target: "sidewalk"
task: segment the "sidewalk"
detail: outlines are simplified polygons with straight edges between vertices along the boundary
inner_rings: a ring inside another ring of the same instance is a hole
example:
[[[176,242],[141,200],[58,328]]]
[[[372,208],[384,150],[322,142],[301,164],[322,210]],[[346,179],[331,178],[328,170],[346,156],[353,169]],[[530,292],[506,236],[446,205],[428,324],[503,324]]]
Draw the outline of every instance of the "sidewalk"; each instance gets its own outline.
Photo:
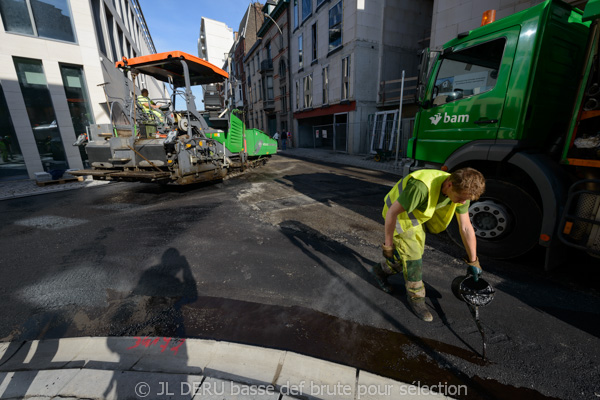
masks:
[[[396,399],[400,398],[441,399],[449,398],[432,392],[436,388],[450,393],[453,389],[449,386],[414,386],[392,380],[350,367],[316,359],[291,352],[218,341],[194,339],[181,340],[168,338],[108,337],[84,337],[19,343],[0,343],[0,399],[7,399],[176,399],[217,399],[221,400],[246,399],[285,400],[298,399]]]
[[[18,180],[0,181],[0,200],[18,198],[41,194],[57,192],[76,189],[93,187],[110,183],[109,181],[93,181],[90,175],[83,181],[79,181],[62,183],[48,184],[45,186],[38,186],[35,180],[28,179]]]
[[[373,155],[350,155],[331,151],[333,150],[322,149],[300,148],[292,148],[284,150],[279,150],[278,155],[295,157],[303,159],[314,160],[331,163],[357,167],[365,169],[385,172],[401,176],[403,172],[403,167],[407,160],[399,158],[397,165],[395,159],[378,162],[373,159]]]

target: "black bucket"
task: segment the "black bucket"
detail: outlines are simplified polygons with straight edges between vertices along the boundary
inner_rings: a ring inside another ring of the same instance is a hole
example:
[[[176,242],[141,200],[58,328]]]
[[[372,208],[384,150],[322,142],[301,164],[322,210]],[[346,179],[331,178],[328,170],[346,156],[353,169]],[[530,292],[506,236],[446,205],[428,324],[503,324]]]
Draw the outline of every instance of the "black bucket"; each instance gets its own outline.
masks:
[[[479,319],[479,308],[487,305],[493,300],[495,292],[493,288],[488,282],[481,278],[479,278],[476,282],[471,274],[466,276],[460,276],[454,279],[452,282],[451,288],[454,295],[460,300],[466,303],[474,319],[478,329],[482,337],[483,345],[482,358],[486,360],[486,348],[485,333]]]
[[[452,292],[458,299],[467,303],[473,306],[480,307],[488,305],[493,300],[495,292],[493,288],[488,282],[481,278],[476,282],[472,276],[459,276],[452,281]]]

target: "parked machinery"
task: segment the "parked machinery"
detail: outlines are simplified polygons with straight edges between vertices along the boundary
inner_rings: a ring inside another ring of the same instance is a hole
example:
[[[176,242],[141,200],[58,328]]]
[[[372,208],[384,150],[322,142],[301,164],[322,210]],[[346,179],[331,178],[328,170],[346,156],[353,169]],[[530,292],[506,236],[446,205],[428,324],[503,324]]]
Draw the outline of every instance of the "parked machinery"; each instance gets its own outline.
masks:
[[[116,67],[122,70],[125,76],[126,93],[130,95],[123,105],[117,102],[112,103],[110,107],[111,124],[90,125],[87,140],[78,140],[75,145],[85,145],[91,169],[69,172],[74,175],[91,175],[94,179],[142,182],[169,183],[183,185],[206,181],[222,179],[232,170],[260,164],[277,151],[276,141],[256,129],[248,131],[241,120],[231,112],[225,111],[229,115],[228,130],[213,129],[196,108],[191,86],[225,82],[228,77],[227,73],[206,61],[180,51],[174,51],[127,59],[117,62]],[[150,108],[142,104],[132,83],[140,73],[170,84],[172,95],[170,101],[159,103],[157,108]],[[185,109],[177,111],[175,105],[178,97],[185,100]],[[252,146],[247,145],[250,140]]]

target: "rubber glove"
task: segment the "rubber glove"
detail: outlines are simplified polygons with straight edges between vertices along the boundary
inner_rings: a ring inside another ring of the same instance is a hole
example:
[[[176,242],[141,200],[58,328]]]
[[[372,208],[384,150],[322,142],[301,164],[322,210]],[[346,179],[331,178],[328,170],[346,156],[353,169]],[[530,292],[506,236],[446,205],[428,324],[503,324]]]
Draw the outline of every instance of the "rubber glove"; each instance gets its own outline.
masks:
[[[464,260],[465,262],[468,266],[467,271],[467,275],[472,275],[473,277],[474,282],[478,282],[479,277],[482,275],[482,269],[480,265],[479,260],[477,257],[475,261],[470,262],[466,259]]]
[[[384,244],[382,244],[382,253],[384,257],[385,258],[389,260],[393,261],[394,257],[394,247],[392,246],[388,246]]]

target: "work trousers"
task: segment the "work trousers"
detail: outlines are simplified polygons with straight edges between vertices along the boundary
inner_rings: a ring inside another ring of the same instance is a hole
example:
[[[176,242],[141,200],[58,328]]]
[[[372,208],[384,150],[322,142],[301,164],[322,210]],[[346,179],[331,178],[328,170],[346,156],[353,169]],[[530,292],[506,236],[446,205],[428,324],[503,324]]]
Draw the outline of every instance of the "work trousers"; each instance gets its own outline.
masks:
[[[408,296],[415,299],[425,297],[425,290],[422,278],[422,257],[424,252],[425,238],[425,232],[421,224],[401,234],[395,234],[394,239],[394,256],[393,260],[387,259],[381,263],[382,270],[389,275],[395,274],[402,271],[404,278]]]

